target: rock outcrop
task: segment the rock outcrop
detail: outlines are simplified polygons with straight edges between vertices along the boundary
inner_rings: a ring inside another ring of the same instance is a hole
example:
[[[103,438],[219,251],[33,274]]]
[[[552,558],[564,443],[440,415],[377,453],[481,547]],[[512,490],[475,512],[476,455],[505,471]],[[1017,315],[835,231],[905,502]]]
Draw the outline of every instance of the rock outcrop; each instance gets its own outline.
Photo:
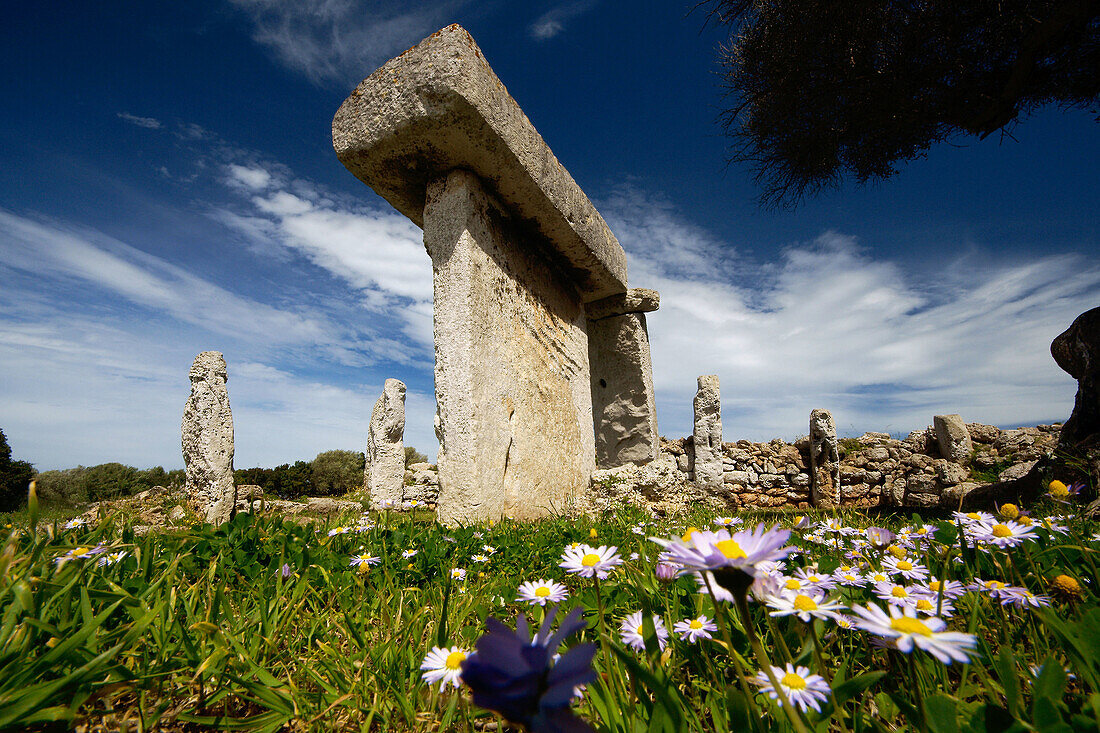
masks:
[[[811,412],[809,424],[809,448],[811,475],[811,500],[814,505],[828,507],[841,505],[840,459],[835,422],[830,412],[823,409],[816,409]]]

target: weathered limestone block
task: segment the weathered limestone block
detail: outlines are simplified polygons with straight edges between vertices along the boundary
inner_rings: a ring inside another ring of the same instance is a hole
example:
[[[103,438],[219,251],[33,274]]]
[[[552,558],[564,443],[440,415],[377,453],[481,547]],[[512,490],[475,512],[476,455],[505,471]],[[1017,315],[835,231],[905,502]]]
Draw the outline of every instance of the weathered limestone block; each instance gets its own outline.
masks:
[[[841,499],[841,484],[839,448],[834,420],[829,410],[815,409],[811,412],[809,425],[810,435],[811,502],[816,506],[839,506]]]
[[[954,462],[943,459],[936,459],[933,463],[933,468],[939,482],[943,487],[952,486],[962,482],[969,476],[969,471],[962,466]]]
[[[434,265],[435,380],[442,437],[439,461],[439,520],[445,523],[466,523],[508,516],[528,519],[563,511],[574,495],[588,487],[595,460],[586,320],[582,302],[570,279],[533,251],[515,244],[525,239],[471,173],[458,170],[431,184],[425,218],[425,243]]]
[[[1051,345],[1051,352],[1058,366],[1079,382],[1071,417],[1063,424],[1060,436],[1060,444],[1067,447],[1075,447],[1100,434],[1100,306],[1085,312],[1076,318],[1067,330],[1054,339]]]
[[[589,314],[587,327],[597,466],[607,468],[632,463],[642,465],[655,459],[660,448],[653,386],[650,348],[644,312],[613,315],[594,321]]]
[[[233,423],[226,384],[227,370],[223,355],[215,350],[199,353],[190,368],[191,394],[186,404],[181,427],[183,456],[186,470],[185,492],[197,504],[206,521],[219,524],[232,518],[235,512],[236,498],[233,471],[234,442]]]
[[[383,392],[372,409],[365,455],[364,483],[372,508],[393,507],[401,503],[405,468],[405,455],[403,443],[403,433],[405,425],[405,408],[406,384],[396,379],[385,379]]]
[[[702,375],[697,380],[698,387],[694,402],[694,428],[693,437],[695,457],[694,464],[695,483],[702,491],[719,491],[722,487],[724,474],[722,460],[722,431],[719,380],[717,375]]]
[[[958,414],[934,416],[933,420],[935,433],[941,456],[945,459],[961,464],[965,463],[969,457],[972,449],[972,441],[966,425]]]

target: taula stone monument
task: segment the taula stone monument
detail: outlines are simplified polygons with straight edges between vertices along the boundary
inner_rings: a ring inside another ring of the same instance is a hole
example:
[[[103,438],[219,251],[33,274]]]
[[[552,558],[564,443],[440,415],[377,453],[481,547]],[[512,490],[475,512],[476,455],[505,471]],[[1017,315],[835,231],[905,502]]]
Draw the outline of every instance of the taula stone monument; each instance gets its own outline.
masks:
[[[811,411],[809,425],[809,444],[811,491],[811,505],[830,507],[839,506],[841,502],[841,487],[839,446],[834,418],[827,409],[815,409]]]
[[[562,166],[487,63],[471,36],[456,24],[438,32],[368,76],[341,106],[333,119],[333,142],[338,158],[355,175],[421,228],[434,275],[435,380],[440,441],[438,517],[444,523],[463,523],[500,517],[532,518],[560,511],[588,484],[595,465],[595,435],[605,427],[593,418],[588,304],[627,292],[626,255],[600,214]]]
[[[364,476],[364,483],[369,495],[371,506],[375,508],[389,508],[401,504],[405,471],[405,458],[403,442],[403,433],[405,425],[405,407],[406,385],[397,379],[386,379],[382,394],[374,406],[370,420],[366,451],[366,462]]]
[[[1094,448],[1100,447],[1100,306],[1085,312],[1076,318],[1068,329],[1055,338],[1051,345],[1051,353],[1058,366],[1079,382],[1072,414],[1063,426],[1060,436],[1061,446],[1068,448],[1075,448],[1087,442]]]
[[[208,522],[219,524],[232,518],[236,505],[236,491],[233,472],[234,442],[233,422],[226,385],[227,369],[223,355],[215,350],[199,353],[190,369],[191,393],[185,407],[182,423],[182,449],[186,472],[185,493],[196,503]]]

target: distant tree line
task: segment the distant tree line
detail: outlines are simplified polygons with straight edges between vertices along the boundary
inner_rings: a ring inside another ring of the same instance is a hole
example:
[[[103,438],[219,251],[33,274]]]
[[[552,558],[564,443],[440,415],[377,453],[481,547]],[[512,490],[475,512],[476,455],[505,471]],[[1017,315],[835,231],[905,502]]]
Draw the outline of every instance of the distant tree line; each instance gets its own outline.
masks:
[[[0,429],[0,511],[16,511],[25,506],[29,482],[34,479],[41,504],[56,506],[75,505],[133,495],[157,486],[181,488],[185,481],[184,469],[165,470],[161,465],[144,470],[114,462],[91,466],[36,472],[29,462],[11,460],[11,449]],[[258,467],[234,470],[234,478],[236,485],[258,485],[267,494],[285,499],[292,499],[304,496],[339,496],[363,487],[365,456],[363,452],[333,450],[320,453],[311,461],[298,461],[269,468]],[[405,447],[405,465],[428,461],[427,457],[412,447]]]

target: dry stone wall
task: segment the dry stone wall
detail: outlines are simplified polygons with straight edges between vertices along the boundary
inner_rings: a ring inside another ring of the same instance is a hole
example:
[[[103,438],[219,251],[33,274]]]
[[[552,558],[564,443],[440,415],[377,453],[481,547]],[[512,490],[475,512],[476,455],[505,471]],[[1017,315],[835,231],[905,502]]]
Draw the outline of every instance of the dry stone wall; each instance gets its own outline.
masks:
[[[877,431],[838,441],[840,494],[840,506],[865,508],[878,506],[921,507],[955,507],[970,491],[995,483],[1018,479],[1027,474],[1039,459],[1051,453],[1057,444],[1061,425],[1044,425],[1007,430],[979,423],[965,423],[965,430],[973,448],[960,463],[942,457],[934,425],[911,433],[902,440]],[[647,507],[659,514],[675,512],[697,503],[721,511],[758,508],[807,508],[813,505],[811,493],[810,440],[808,435],[791,444],[779,439],[768,442],[735,441],[722,444],[723,479],[719,488],[701,488],[694,475],[694,438],[662,439],[658,459],[651,464],[595,471],[592,488],[578,507],[584,511],[599,511],[627,503]]]

